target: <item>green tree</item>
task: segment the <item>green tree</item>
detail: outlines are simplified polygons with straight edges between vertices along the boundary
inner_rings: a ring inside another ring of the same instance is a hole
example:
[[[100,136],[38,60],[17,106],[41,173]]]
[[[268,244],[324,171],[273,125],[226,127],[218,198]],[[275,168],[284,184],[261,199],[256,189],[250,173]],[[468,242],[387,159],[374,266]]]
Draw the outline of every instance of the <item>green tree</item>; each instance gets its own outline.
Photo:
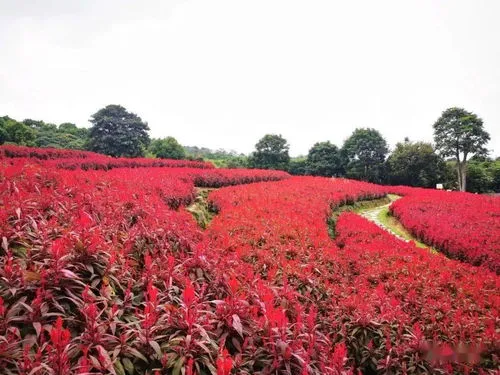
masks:
[[[75,124],[66,122],[67,123],[61,123],[58,127],[58,131],[62,133],[68,134],[72,134],[78,137],[79,138],[84,139],[88,136],[89,130],[88,128],[82,127],[77,127]]]
[[[493,176],[488,167],[491,162],[487,162],[469,161],[467,168],[467,190],[471,192],[480,193],[487,193],[493,191]]]
[[[468,157],[475,155],[483,155],[488,153],[485,147],[490,138],[489,134],[483,129],[483,121],[476,115],[461,108],[452,107],[444,111],[441,116],[433,125],[436,147],[443,157],[454,157],[456,164],[458,187],[460,191],[466,191],[467,164]]]
[[[184,159],[186,156],[185,150],[178,142],[174,137],[168,137],[161,139],[154,139],[151,143],[149,149],[150,151],[155,157],[169,159]]]
[[[3,144],[7,141],[8,141],[8,134],[6,129],[0,124],[0,145]]]
[[[232,169],[237,168],[247,168],[248,166],[248,159],[249,158],[244,155],[239,155],[241,156],[229,156],[225,159],[223,159],[225,162],[225,167],[228,168]]]
[[[77,127],[75,124],[66,122],[59,125],[57,131],[59,139],[63,142],[65,148],[76,149],[85,149],[87,144],[88,140],[89,129],[84,127]]]
[[[0,128],[4,129],[7,136],[6,141],[17,144],[27,146],[31,146],[35,145],[34,140],[35,142],[36,134],[33,129],[21,122],[19,122],[7,116],[5,116],[0,118]]]
[[[497,161],[493,161],[489,169],[492,179],[492,181],[491,190],[495,192],[500,192],[500,160],[495,160]]]
[[[50,123],[46,123],[43,121],[39,120],[25,119],[22,123],[36,131],[56,131],[58,127],[54,124]]]
[[[92,151],[118,157],[136,157],[144,155],[145,148],[149,144],[150,140],[148,132],[149,128],[146,122],[143,122],[141,118],[135,114],[129,112],[123,107],[119,105],[109,105],[94,114],[91,119],[92,126],[89,131],[89,138],[88,147]]]
[[[261,138],[255,146],[256,150],[252,154],[249,159],[250,166],[254,168],[269,169],[275,169],[286,170],[290,161],[289,150],[289,146],[286,140],[280,135],[272,134],[268,134]]]
[[[326,142],[321,142],[315,143],[309,151],[307,158],[307,170],[308,174],[327,177],[338,176],[342,174],[343,170],[340,152],[337,146],[328,141]]]
[[[341,152],[341,156],[344,160],[347,177],[364,180],[372,182],[381,182],[384,178],[385,157],[388,152],[387,142],[377,130],[370,128],[358,128],[353,133],[344,143]]]
[[[387,159],[388,171],[388,178],[390,183],[396,185],[405,185],[423,187],[433,187],[438,183],[444,183],[446,166],[444,161],[440,156],[436,154],[432,144],[424,142],[411,142],[407,140],[403,143],[398,143],[395,149]]]
[[[293,175],[307,175],[308,173],[308,168],[307,157],[301,156],[297,157],[295,157],[290,160],[288,168],[288,173],[292,174]]]

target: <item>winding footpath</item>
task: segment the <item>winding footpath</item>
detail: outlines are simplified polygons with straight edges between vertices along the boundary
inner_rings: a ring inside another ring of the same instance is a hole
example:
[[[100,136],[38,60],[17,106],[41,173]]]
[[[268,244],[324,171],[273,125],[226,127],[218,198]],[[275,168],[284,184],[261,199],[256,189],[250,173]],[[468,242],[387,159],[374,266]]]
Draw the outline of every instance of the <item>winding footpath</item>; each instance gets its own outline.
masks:
[[[360,212],[359,211],[359,215],[378,225],[380,227],[393,235],[398,238],[407,242],[410,241],[394,231],[393,228],[383,223],[380,219],[382,212],[386,211],[392,203],[391,203],[373,208],[367,209]]]
[[[391,203],[358,211],[358,214],[379,226],[381,228],[400,239],[407,242],[413,241],[417,247],[426,249],[433,253],[437,253],[437,250],[421,242],[417,239],[399,223],[399,221],[388,213],[388,209],[392,202],[402,197],[395,195],[388,195],[391,201]]]

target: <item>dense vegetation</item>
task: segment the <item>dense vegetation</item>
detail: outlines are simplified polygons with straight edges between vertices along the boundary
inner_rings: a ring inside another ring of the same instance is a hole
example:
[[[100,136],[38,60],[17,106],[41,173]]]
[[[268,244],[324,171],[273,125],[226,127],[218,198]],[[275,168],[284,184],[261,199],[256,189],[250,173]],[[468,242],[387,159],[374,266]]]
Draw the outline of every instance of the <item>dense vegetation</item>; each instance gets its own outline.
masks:
[[[493,197],[487,197],[470,193],[437,191],[433,189],[419,189],[407,187],[390,187],[391,191],[405,196],[391,205],[390,212],[417,238],[444,253],[451,258],[456,259],[476,265],[482,265],[500,275],[500,199]]]
[[[209,161],[217,167],[228,168],[249,168],[283,170],[295,175],[303,175],[348,177],[376,183],[422,187],[434,187],[440,182],[445,188],[483,193],[500,192],[500,160],[488,159],[485,145],[490,136],[484,129],[482,120],[476,115],[461,108],[451,108],[445,111],[434,125],[436,146],[430,143],[405,140],[396,144],[395,149],[390,153],[385,139],[377,130],[369,128],[357,128],[340,147],[328,141],[318,142],[313,145],[306,156],[291,158],[289,154],[289,143],[281,135],[267,134],[256,143],[254,152],[249,155],[240,154],[235,151],[215,150],[194,146],[183,146],[173,137],[150,139],[148,124],[135,114],[118,105],[109,105],[95,113],[91,118],[92,128],[79,128],[70,122],[57,125],[31,120],[17,121],[7,116],[0,118],[0,144],[5,143],[30,146],[91,150],[116,157],[144,157],[162,159]],[[146,165],[145,160],[136,164]]]
[[[405,373],[410,374],[494,374],[499,348],[499,278],[489,260],[471,264],[420,249],[393,236],[355,214],[342,214],[333,227],[330,213],[341,205],[385,196],[389,187],[340,178],[290,177],[286,172],[271,170],[216,169],[200,161],[200,168],[176,168],[177,159],[123,159],[100,156],[89,152],[2,146],[0,158],[0,367],[5,374],[54,375],[108,373],[120,375],[187,374],[193,375],[266,374],[336,375]],[[410,210],[416,204],[430,215],[442,214],[439,221],[424,221],[425,233],[441,235],[435,242],[459,237],[450,224],[465,218],[457,217],[457,205],[467,205],[461,193],[438,192],[438,198],[428,202],[425,188],[406,193]],[[462,236],[487,245],[470,250],[493,253],[499,237],[495,219],[499,207],[492,198],[467,194],[481,210],[467,210],[477,233]],[[197,200],[195,187],[222,187],[209,193],[207,205],[214,216],[203,232],[185,207]],[[81,166],[77,160],[100,163],[102,158],[118,162],[114,168],[66,170],[66,162]],[[162,166],[141,165],[143,160],[166,163]]]

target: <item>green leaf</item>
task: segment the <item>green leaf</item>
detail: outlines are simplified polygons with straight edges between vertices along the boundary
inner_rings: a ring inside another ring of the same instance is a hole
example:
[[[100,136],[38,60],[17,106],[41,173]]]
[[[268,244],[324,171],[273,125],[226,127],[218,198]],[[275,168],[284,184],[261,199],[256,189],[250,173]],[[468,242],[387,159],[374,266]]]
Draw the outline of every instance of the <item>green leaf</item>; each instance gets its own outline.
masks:
[[[138,358],[142,360],[147,363],[148,361],[146,357],[140,352],[137,349],[133,348],[128,348],[127,351],[131,354],[137,358]]]
[[[134,374],[134,365],[130,359],[126,357],[125,356],[122,360],[123,365],[127,373],[131,375]]]
[[[172,371],[172,375],[179,375],[183,366],[185,359],[185,357],[180,357],[176,362],[174,366]]]
[[[150,340],[149,343],[150,345],[153,349],[157,355],[160,360],[163,354],[160,346],[156,341],[152,340]]]
[[[117,375],[126,375],[125,370],[122,364],[119,360],[118,360],[114,362],[114,369]]]

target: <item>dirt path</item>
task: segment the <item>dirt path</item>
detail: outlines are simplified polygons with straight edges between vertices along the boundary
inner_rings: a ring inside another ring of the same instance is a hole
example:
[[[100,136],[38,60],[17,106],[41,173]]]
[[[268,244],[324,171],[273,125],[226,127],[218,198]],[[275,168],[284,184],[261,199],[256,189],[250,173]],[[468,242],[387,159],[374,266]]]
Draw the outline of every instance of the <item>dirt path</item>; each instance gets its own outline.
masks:
[[[434,253],[438,253],[434,248],[430,247],[416,239],[410,232],[406,230],[400,222],[389,213],[389,207],[393,201],[401,198],[400,196],[394,195],[388,195],[391,203],[376,207],[365,209],[358,211],[358,214],[373,222],[383,229],[400,239],[407,242],[414,241],[417,247],[424,248]]]
[[[376,224],[383,229],[389,232],[395,236],[403,240],[408,240],[402,236],[392,229],[393,228],[380,220],[380,216],[384,214],[388,209],[391,203],[385,205],[361,211],[359,214],[369,220]]]

